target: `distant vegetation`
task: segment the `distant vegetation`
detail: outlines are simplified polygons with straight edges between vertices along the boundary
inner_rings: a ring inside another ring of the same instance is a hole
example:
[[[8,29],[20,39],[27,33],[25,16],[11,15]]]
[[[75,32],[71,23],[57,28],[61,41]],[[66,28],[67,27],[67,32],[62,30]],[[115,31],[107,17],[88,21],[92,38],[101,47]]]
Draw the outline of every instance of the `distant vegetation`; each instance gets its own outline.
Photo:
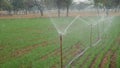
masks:
[[[93,3],[92,0],[88,0],[91,1],[91,4],[79,3],[77,4],[72,1],[74,0],[0,0],[0,10],[3,11],[7,11],[9,15],[18,14],[23,14],[36,13],[40,13],[42,17],[44,14],[45,8],[50,9],[48,10],[53,9],[58,9],[58,15],[59,17],[61,12],[60,9],[66,9],[66,16],[70,15],[69,14],[69,9],[71,5],[73,5],[78,8],[81,8],[85,6],[85,5],[89,5],[88,6],[92,4],[93,6],[94,4],[95,8],[97,8],[99,14],[99,8],[104,8],[107,12],[108,14],[108,9],[115,9],[116,12],[120,7],[120,0],[93,0]]]

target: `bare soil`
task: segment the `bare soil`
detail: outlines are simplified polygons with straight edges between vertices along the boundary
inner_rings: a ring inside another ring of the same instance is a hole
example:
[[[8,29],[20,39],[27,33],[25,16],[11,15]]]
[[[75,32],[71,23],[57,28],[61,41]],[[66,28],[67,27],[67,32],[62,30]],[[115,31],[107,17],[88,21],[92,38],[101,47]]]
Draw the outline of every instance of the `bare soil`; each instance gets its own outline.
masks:
[[[118,46],[117,48],[113,54],[112,54],[109,67],[112,68],[116,68],[117,55],[116,51],[120,48]],[[116,43],[120,44],[120,36],[116,39]]]
[[[52,44],[55,43],[53,44],[57,43],[57,39],[56,41],[57,38],[55,38],[50,41],[44,41],[41,43],[36,44],[25,47],[21,49],[18,49],[11,53],[12,58],[13,57],[17,57],[21,56],[30,52],[36,48],[40,46],[44,47],[48,45],[48,44]],[[36,41],[42,39],[40,38],[35,38],[37,39],[28,40],[31,41]],[[29,29],[29,28],[28,27],[28,29]],[[39,30],[39,32],[40,32],[40,31]]]
[[[110,56],[110,62],[109,67],[112,68],[116,68],[116,56],[117,58],[116,50],[118,49],[118,45],[117,48],[115,45],[116,49],[114,51],[110,49],[115,46],[112,45],[112,46],[109,50],[105,55],[99,66],[99,68],[105,68],[105,66],[108,62],[109,60],[108,59]],[[90,68],[95,68],[95,64],[99,58],[99,53],[94,59],[90,66]],[[115,42],[119,43],[120,41],[120,37],[118,37]]]
[[[49,57],[51,57],[55,55],[58,55],[60,51],[60,49],[58,48],[54,50],[55,51],[50,52],[47,54],[41,57],[40,59],[45,60]]]
[[[66,63],[68,63],[71,59],[67,57],[72,56],[76,56],[81,50],[82,52],[81,46],[80,48],[80,43],[78,43],[74,45],[70,48],[74,48],[72,49],[70,49],[69,51],[65,51],[62,53],[66,52],[65,53],[64,55],[63,53],[63,61],[64,59],[63,64],[65,62]],[[54,64],[49,68],[57,68],[57,65],[60,63],[58,62]],[[63,67],[64,68],[65,68],[65,65],[67,64],[64,64]],[[61,53],[57,54],[58,55]],[[54,56],[56,56],[55,54]],[[79,48],[78,49],[78,47],[79,47]],[[73,51],[73,49],[74,49],[74,50]]]
[[[98,55],[97,53],[94,59],[93,59],[90,65],[90,68],[95,68],[95,65],[98,61],[100,55],[102,55],[98,53]],[[103,48],[101,49],[104,49],[104,46],[99,46]],[[105,44],[104,43],[103,41],[101,45]]]
[[[0,50],[3,50],[5,47],[4,46],[0,46]]]
[[[99,55],[96,55],[96,56],[90,66],[90,68],[95,68],[95,63],[97,63],[98,58],[99,60]]]
[[[55,41],[51,42],[45,41],[40,44],[36,44],[29,46],[25,47],[22,49],[15,50],[11,55],[13,56],[11,57],[17,57],[21,56],[30,52],[34,49],[40,46],[44,47],[45,46],[54,42]]]
[[[112,68],[116,68],[116,59],[117,55],[116,54],[116,50],[118,49],[118,45],[114,51],[110,49],[109,50],[105,55],[102,61],[101,60],[100,68],[105,68],[106,64],[109,62],[109,58],[110,58],[110,62],[109,67]],[[119,36],[115,41],[117,43],[118,42],[119,44],[119,41],[118,41],[120,38]],[[115,46],[113,44],[111,48]]]
[[[83,62],[79,67],[81,68],[85,68],[83,67],[85,63],[88,63],[86,62],[90,59],[90,55],[92,54],[89,54]]]
[[[50,13],[48,14],[48,13],[45,13],[44,16],[41,16],[40,14],[27,14],[27,15],[11,15],[11,16],[10,15],[2,15],[2,16],[0,16],[0,19],[13,19],[13,18],[49,18],[49,17],[56,17],[58,16],[57,13]],[[75,17],[79,15],[81,16],[97,16],[98,15],[97,12],[94,11],[95,12],[85,11],[85,12],[71,12],[69,14],[70,17]],[[110,16],[120,16],[120,12],[112,12],[113,11],[109,12],[109,14]],[[65,16],[66,14],[61,14],[61,16]],[[103,15],[103,13],[99,15]],[[50,14],[50,15],[49,15]]]
[[[109,67],[112,68],[116,68],[116,64],[117,54],[115,52],[111,57],[111,59]]]
[[[107,65],[109,58],[112,54],[111,50],[110,52],[109,50],[104,57],[102,61],[103,62],[101,62],[99,67],[101,68],[105,68],[106,64]]]

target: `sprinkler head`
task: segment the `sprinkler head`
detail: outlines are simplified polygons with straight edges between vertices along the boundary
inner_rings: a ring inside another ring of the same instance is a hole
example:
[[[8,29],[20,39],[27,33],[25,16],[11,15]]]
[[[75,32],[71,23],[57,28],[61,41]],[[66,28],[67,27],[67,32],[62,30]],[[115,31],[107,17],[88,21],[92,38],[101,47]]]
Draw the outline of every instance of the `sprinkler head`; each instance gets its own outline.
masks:
[[[60,36],[62,36],[66,33],[61,32],[58,32]]]

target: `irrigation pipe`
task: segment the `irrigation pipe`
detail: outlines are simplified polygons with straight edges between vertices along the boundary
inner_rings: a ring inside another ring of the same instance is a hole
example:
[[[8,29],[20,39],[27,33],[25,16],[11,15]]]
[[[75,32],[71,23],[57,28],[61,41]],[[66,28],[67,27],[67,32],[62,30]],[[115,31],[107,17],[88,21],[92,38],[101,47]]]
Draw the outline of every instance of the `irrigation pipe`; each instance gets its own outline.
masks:
[[[68,66],[67,64],[65,68],[68,68],[74,61],[80,57],[90,48],[92,47],[88,47],[86,48],[79,54],[72,59],[68,64]],[[99,40],[95,43],[91,46],[94,47],[102,41],[102,39]],[[107,27],[105,28],[108,29],[110,25]],[[81,18],[81,20],[82,20],[82,19]],[[85,22],[85,21],[84,20],[84,22]],[[104,33],[104,32],[103,31],[103,33]]]
[[[80,54],[79,54],[72,59],[65,68],[68,68],[74,61],[85,53],[90,47],[85,48]]]

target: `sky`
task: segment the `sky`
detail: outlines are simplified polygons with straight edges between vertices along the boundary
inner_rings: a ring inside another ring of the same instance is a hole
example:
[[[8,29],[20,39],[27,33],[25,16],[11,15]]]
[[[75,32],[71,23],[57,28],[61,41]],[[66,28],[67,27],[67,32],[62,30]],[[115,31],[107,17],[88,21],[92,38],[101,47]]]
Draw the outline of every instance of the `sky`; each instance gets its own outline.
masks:
[[[84,2],[88,0],[86,0],[72,0],[75,2]]]
[[[86,0],[73,0],[73,2],[77,2],[75,3],[79,4],[79,2],[91,3],[93,1],[91,0],[92,1]]]

